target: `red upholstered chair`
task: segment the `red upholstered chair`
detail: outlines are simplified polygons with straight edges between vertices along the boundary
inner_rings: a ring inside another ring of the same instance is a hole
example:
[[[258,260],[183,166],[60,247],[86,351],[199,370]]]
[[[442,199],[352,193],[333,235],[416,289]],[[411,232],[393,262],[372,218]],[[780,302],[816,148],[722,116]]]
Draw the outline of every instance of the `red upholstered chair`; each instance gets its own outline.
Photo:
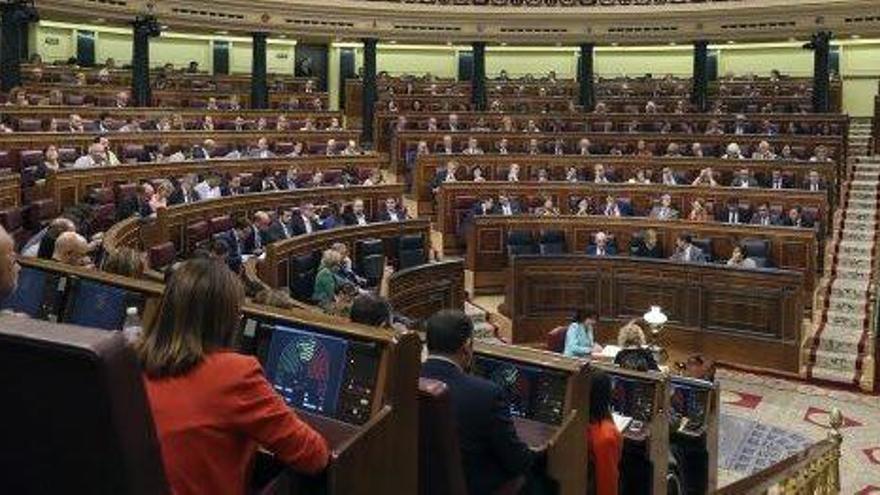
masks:
[[[234,223],[232,219],[229,215],[224,215],[222,216],[214,217],[209,220],[209,227],[210,235],[212,235],[228,231],[233,228]]]
[[[91,202],[97,205],[109,204],[114,202],[115,198],[114,192],[112,188],[106,187],[101,188],[96,188],[92,190],[90,194],[90,198]]]
[[[116,206],[112,203],[98,204],[92,208],[92,213],[91,228],[93,232],[100,232],[109,229],[116,221]]]
[[[43,224],[55,216],[57,212],[56,205],[53,199],[40,199],[32,202],[26,216],[25,225],[28,230],[39,230]]]
[[[342,170],[328,170],[323,173],[323,180],[324,184],[331,185],[335,185],[340,183],[342,175]]]
[[[566,326],[558,326],[546,334],[546,349],[553,352],[561,353],[564,351],[567,328]]]
[[[9,152],[5,151],[0,151],[0,168],[7,169],[12,169],[12,162],[9,155]]]
[[[126,201],[131,200],[137,193],[137,189],[138,185],[133,183],[125,183],[116,185],[116,198],[117,202],[122,203]]]
[[[24,228],[24,221],[21,208],[9,208],[0,210],[0,223],[12,237],[15,242],[16,248],[22,244],[27,239],[28,233]]]
[[[445,383],[437,380],[420,378],[418,388],[419,418],[419,495],[467,495],[465,483],[459,445],[449,391]]]
[[[18,130],[21,132],[38,132],[42,131],[42,121],[39,119],[27,118],[23,118],[18,121]]]
[[[40,165],[44,159],[43,152],[40,150],[23,150],[19,152],[19,164],[20,168],[22,168]]]
[[[66,96],[67,104],[71,106],[81,106],[85,104],[85,97],[82,95],[70,94]]]
[[[186,251],[189,253],[196,249],[199,244],[209,239],[211,235],[208,222],[204,221],[199,221],[187,226],[185,232],[185,241]]]
[[[4,445],[15,446],[15,455],[4,456],[3,493],[74,493],[148,495],[169,493],[156,432],[137,359],[121,333],[50,323],[35,319],[6,316],[0,324],[0,374],[17,378],[4,381],[4,392],[15,398],[15,407],[4,407],[2,433]]]
[[[288,154],[292,152],[294,148],[294,144],[290,142],[279,142],[275,144],[275,153],[285,155],[283,154]]]
[[[176,250],[174,244],[171,242],[167,242],[151,247],[148,252],[149,266],[155,270],[160,270],[168,266],[174,262],[176,257]]]
[[[122,161],[127,162],[144,160],[146,154],[144,146],[139,144],[126,144],[123,149],[122,154]]]
[[[59,161],[63,164],[71,164],[75,162],[79,156],[78,151],[74,148],[58,148],[59,157]]]

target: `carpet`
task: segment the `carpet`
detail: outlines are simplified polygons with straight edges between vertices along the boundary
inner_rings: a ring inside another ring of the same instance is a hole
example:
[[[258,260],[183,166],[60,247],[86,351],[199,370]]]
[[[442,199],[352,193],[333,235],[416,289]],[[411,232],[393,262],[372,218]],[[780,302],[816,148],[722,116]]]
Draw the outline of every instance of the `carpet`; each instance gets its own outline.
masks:
[[[828,437],[828,414],[834,406],[841,410],[844,417],[841,465],[842,493],[848,495],[880,495],[880,397],[836,390],[799,382],[722,369],[716,374],[721,387],[721,414],[719,430],[719,485],[723,486],[763,468],[810,444]]]

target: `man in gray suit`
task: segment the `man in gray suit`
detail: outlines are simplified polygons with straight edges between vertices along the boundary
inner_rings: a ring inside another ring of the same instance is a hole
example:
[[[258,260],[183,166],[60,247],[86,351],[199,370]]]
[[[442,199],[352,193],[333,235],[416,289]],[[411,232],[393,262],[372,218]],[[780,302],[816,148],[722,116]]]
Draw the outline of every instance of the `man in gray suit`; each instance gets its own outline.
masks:
[[[691,263],[704,263],[707,261],[705,253],[698,247],[693,244],[692,241],[691,235],[685,233],[683,234],[679,234],[676,240],[676,249],[670,259],[674,261],[688,262]]]

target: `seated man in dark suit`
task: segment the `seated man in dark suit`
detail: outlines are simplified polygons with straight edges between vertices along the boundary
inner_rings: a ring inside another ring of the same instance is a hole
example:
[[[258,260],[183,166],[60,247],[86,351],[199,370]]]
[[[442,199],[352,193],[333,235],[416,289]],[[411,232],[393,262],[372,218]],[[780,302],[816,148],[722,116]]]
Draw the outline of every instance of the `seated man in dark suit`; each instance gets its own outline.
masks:
[[[363,199],[359,198],[355,198],[351,206],[343,215],[343,220],[345,224],[350,226],[355,225],[363,226],[367,225],[370,221],[366,213]]]
[[[278,217],[272,222],[267,231],[267,243],[271,243],[293,237],[293,231],[291,225],[291,221],[293,216],[290,210],[285,209],[280,211]]]
[[[785,217],[782,221],[782,225],[790,227],[805,228],[809,228],[813,227],[813,222],[809,219],[804,217],[801,207],[795,207],[790,209]]]
[[[499,200],[497,208],[498,213],[506,216],[517,215],[521,213],[521,208],[518,202],[511,198],[503,194],[499,196]]]
[[[502,486],[526,475],[538,456],[518,436],[510,415],[509,405],[501,388],[493,382],[467,374],[473,359],[473,323],[463,312],[454,310],[442,310],[430,317],[426,325],[428,357],[421,369],[421,376],[442,381],[448,386],[458,432],[465,480],[470,494],[492,494]]]
[[[491,196],[488,196],[474,205],[473,212],[474,215],[491,215],[497,213],[497,209],[494,200]]]
[[[120,202],[117,208],[117,220],[123,220],[135,215],[143,217],[149,217],[152,213],[150,202],[154,194],[154,189],[151,184],[146,181],[138,185],[136,194]]]
[[[294,235],[310,234],[318,230],[319,230],[319,219],[312,203],[308,202],[301,205],[299,209],[299,214],[294,216],[291,222],[291,225]]]
[[[236,218],[233,229],[217,235],[217,239],[225,244],[227,248],[227,257],[226,262],[230,269],[236,273],[241,272],[242,262],[242,255],[252,254],[253,245],[248,245],[247,240],[248,236],[252,229],[251,224],[244,218]]]
[[[264,211],[256,211],[253,216],[253,223],[249,231],[245,241],[246,246],[250,247],[249,253],[260,254],[265,249],[265,245],[269,243],[269,229],[272,223],[270,215]]]
[[[807,178],[804,180],[803,189],[808,191],[815,192],[821,191],[825,189],[825,184],[817,170],[811,170],[808,174]]]
[[[433,192],[437,194],[440,185],[446,182],[457,182],[456,172],[458,168],[458,163],[454,160],[447,161],[446,168],[437,171],[432,181],[431,186]]]
[[[385,200],[385,207],[380,214],[380,221],[385,222],[391,222],[389,221],[397,222],[406,220],[406,212],[398,203],[398,199],[390,197]]]
[[[188,174],[181,179],[178,186],[169,198],[168,202],[172,205],[193,203],[200,200],[199,194],[195,189],[195,187],[198,182],[197,177],[193,174]]]

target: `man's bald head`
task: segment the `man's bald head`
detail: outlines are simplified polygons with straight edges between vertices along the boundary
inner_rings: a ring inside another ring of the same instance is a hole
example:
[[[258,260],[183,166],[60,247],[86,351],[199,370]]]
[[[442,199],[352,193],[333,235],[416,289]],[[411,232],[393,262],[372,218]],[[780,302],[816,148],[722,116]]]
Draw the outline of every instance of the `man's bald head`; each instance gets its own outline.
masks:
[[[84,265],[83,261],[87,256],[89,248],[88,243],[84,237],[75,232],[65,232],[59,235],[56,241],[53,259],[59,262],[76,266]]]
[[[0,298],[4,298],[14,291],[17,285],[18,275],[20,268],[15,258],[14,241],[4,228],[0,225]]]

